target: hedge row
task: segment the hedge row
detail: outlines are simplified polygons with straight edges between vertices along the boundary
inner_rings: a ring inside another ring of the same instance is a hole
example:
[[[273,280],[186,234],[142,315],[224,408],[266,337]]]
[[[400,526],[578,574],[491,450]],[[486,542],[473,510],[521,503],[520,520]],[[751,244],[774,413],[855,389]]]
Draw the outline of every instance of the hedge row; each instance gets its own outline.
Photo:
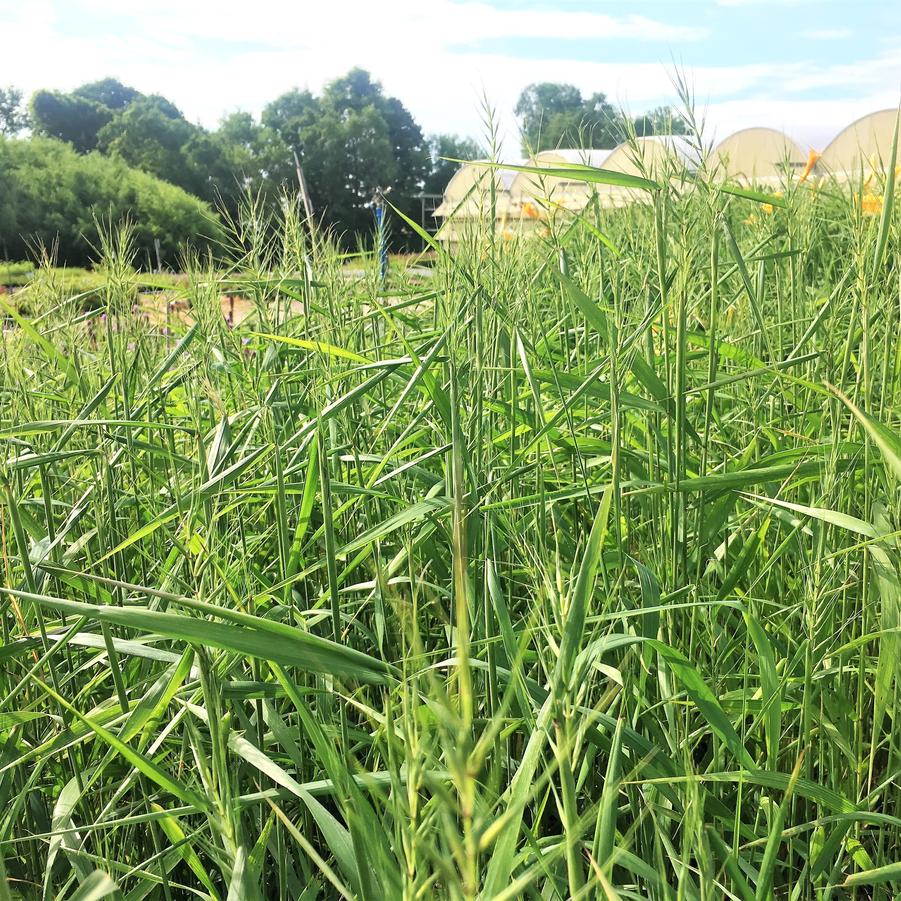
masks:
[[[21,259],[33,256],[37,247],[55,248],[59,264],[80,265],[93,260],[98,242],[97,220],[130,218],[134,224],[136,241],[141,259],[156,262],[155,240],[159,241],[160,254],[165,263],[175,267],[186,244],[201,249],[212,246],[221,238],[221,228],[212,207],[179,188],[126,165],[123,161],[92,153],[80,156],[70,145],[48,138],[0,139],[0,259]]]

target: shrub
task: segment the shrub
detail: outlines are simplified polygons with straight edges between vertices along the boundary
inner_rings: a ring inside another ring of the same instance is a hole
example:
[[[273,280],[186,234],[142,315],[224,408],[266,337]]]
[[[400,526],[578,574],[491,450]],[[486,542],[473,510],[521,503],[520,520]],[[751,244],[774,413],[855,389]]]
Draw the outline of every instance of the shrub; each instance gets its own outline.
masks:
[[[0,248],[4,257],[15,259],[30,256],[36,246],[55,247],[58,262],[76,266],[91,260],[97,243],[97,218],[132,219],[140,256],[156,261],[154,242],[158,238],[162,260],[173,266],[186,243],[202,250],[215,246],[221,235],[218,221],[211,207],[177,187],[98,153],[79,155],[70,146],[53,139],[36,137],[28,140],[0,139],[0,195],[6,199],[0,208]]]

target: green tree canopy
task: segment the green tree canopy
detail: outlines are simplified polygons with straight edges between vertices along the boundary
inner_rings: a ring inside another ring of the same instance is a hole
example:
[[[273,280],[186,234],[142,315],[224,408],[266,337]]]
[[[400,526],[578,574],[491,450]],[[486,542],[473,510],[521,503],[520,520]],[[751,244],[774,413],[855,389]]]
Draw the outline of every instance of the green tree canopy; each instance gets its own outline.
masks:
[[[21,132],[30,126],[30,118],[24,103],[22,91],[12,86],[0,87],[0,135],[12,136]]]
[[[259,120],[244,111],[226,116],[213,131],[189,122],[167,98],[143,94],[111,77],[83,85],[69,93],[38,91],[32,99],[36,132],[68,142],[81,154],[96,149],[194,194],[207,202],[221,203],[233,215],[242,195],[248,191],[273,201],[285,188],[296,188],[295,152],[302,165],[316,216],[355,242],[355,234],[372,232],[371,201],[376,190],[390,191],[390,201],[412,218],[419,215],[418,197],[433,167],[429,147],[413,117],[399,99],[386,95],[380,83],[360,68],[328,83],[318,97],[307,90],[291,90],[268,105]],[[397,228],[394,235],[403,239],[403,229]]]
[[[224,119],[219,128],[211,132],[187,120],[172,102],[160,95],[146,95],[111,77],[79,87],[69,94],[38,91],[32,99],[37,132],[69,142],[80,153],[94,149],[183,189],[208,202],[222,204],[233,215],[244,191],[275,193],[277,186],[294,173],[289,151],[274,129],[258,124],[248,113],[237,113]]]
[[[108,77],[98,81],[84,84],[72,91],[73,95],[98,103],[112,110],[116,111],[124,109],[135,100],[142,96],[140,92],[114,78]]]
[[[521,93],[514,110],[519,120],[522,136],[522,146],[525,153],[555,148],[612,148],[624,140],[632,128],[640,136],[666,133],[685,134],[688,124],[668,107],[659,107],[631,121],[622,110],[610,103],[605,94],[599,92],[585,98],[574,85],[544,82],[528,85]]]
[[[261,120],[263,126],[271,128],[276,132],[291,150],[301,153],[303,149],[302,135],[305,130],[312,126],[320,114],[319,100],[308,90],[294,89],[280,96],[265,107],[262,113]]]
[[[260,195],[268,201],[277,201],[284,190],[295,186],[296,177],[291,150],[275,129],[257,122],[251,114],[244,112],[235,112],[222,119],[217,129],[212,132],[198,131],[185,146],[185,158],[197,184],[196,193],[222,203],[232,213],[248,191]]]
[[[644,136],[660,134],[686,135],[689,130],[688,122],[670,107],[666,106],[659,106],[640,116],[635,119],[635,131],[638,136]]]
[[[514,110],[515,114],[519,117],[523,133],[537,139],[542,126],[550,117],[562,114],[579,113],[583,107],[583,99],[579,90],[571,84],[544,82],[530,84],[521,92]]]
[[[98,133],[97,145],[102,152],[119,157],[128,164],[195,193],[198,187],[195,173],[185,165],[184,147],[199,128],[185,120],[178,109],[166,99],[157,95],[138,97],[108,122]]]
[[[135,223],[137,247],[152,254],[154,240],[159,240],[163,259],[176,266],[179,253],[186,243],[198,247],[213,246],[222,236],[212,208],[177,187],[128,166],[120,159],[108,158],[97,152],[81,155],[65,142],[39,137],[26,140],[0,138],[0,194],[5,200],[0,206],[0,248],[8,259],[26,259],[35,246],[55,247],[60,262],[72,265],[87,263],[98,240],[96,217],[111,217],[114,221],[127,217]]]
[[[55,138],[69,143],[79,152],[88,152],[97,148],[99,131],[113,119],[113,111],[97,101],[72,94],[43,90],[33,93],[30,106],[32,125],[37,134]]]
[[[420,128],[401,101],[384,93],[382,86],[363,70],[356,69],[328,84],[318,99],[308,91],[293,90],[276,99],[263,110],[262,124],[275,130],[285,144],[301,161],[316,215],[326,223],[347,234],[371,231],[372,215],[369,206],[376,189],[390,190],[390,201],[410,216],[418,216],[418,197],[429,168],[429,152]]]
[[[569,84],[540,83],[527,86],[521,94],[514,110],[520,121],[524,153],[559,147],[613,147],[622,141],[627,132],[626,120],[621,111],[610,103],[604,94],[598,93],[585,98],[575,86]]]

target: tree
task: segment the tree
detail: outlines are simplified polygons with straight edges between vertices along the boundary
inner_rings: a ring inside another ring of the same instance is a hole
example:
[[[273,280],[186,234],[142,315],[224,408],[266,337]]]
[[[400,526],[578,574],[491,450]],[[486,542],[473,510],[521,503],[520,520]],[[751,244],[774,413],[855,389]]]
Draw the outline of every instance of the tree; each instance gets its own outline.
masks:
[[[264,126],[273,129],[285,143],[289,149],[301,155],[303,150],[301,134],[314,123],[321,113],[320,101],[308,90],[294,89],[280,96],[265,107],[260,120]]]
[[[584,133],[586,138],[589,143],[581,146],[586,146],[612,149],[624,140],[627,130],[626,119],[621,110],[609,102],[605,94],[601,93],[595,93],[585,102]]]
[[[411,114],[396,97],[386,97],[381,107],[381,112],[386,122],[393,155],[397,168],[392,184],[393,190],[405,200],[419,194],[430,165],[429,150],[421,129]]]
[[[537,150],[555,146],[552,140],[549,144],[546,137],[549,120],[554,117],[568,117],[577,116],[582,112],[583,102],[580,91],[574,85],[545,82],[529,84],[520,94],[514,112],[520,121],[524,150]]]
[[[33,127],[37,134],[56,138],[71,144],[78,152],[87,152],[97,147],[97,138],[99,131],[113,119],[113,112],[107,107],[95,101],[72,94],[43,90],[39,90],[32,95],[30,107]]]
[[[372,215],[369,206],[376,189],[390,190],[390,201],[412,218],[420,213],[418,197],[429,168],[429,153],[420,128],[409,112],[398,99],[385,95],[382,86],[364,70],[355,69],[327,85],[318,99],[308,91],[295,90],[281,96],[263,110],[262,124],[275,130],[285,145],[299,156],[317,216],[346,235],[372,232]]]
[[[12,86],[4,88],[0,87],[0,135],[13,136],[28,128],[30,124],[28,113],[23,101],[23,95],[22,91]]]
[[[379,105],[384,98],[380,83],[374,82],[367,71],[357,67],[351,70],[347,74],[328,83],[323,90],[321,101],[322,106],[329,109],[347,111],[353,110],[359,112],[369,105]]]
[[[339,152],[333,159],[340,159],[340,143],[344,144],[345,152],[341,161],[345,190],[342,196],[323,198],[332,208],[332,213],[345,227],[357,232],[370,230],[371,214],[367,208],[376,189],[391,190],[391,203],[412,218],[418,214],[418,197],[428,168],[428,153],[421,130],[409,112],[397,98],[385,96],[380,83],[373,80],[367,71],[357,68],[326,86],[321,97],[322,123],[330,126],[327,140]]]
[[[463,138],[450,134],[435,134],[428,138],[430,165],[424,184],[424,194],[441,194],[460,165],[449,160],[474,160],[486,156],[485,150],[472,138]]]
[[[36,134],[57,138],[71,144],[78,152],[89,152],[101,145],[100,132],[131,106],[141,101],[152,100],[162,109],[174,110],[176,115],[180,115],[173,105],[161,97],[147,98],[136,90],[113,78],[106,78],[99,81],[83,84],[70,93],[39,90],[31,96],[31,116]]]
[[[237,112],[223,118],[215,132],[196,135],[185,149],[186,159],[198,180],[206,178],[207,188],[233,215],[248,190],[271,202],[276,202],[285,189],[296,187],[296,177],[291,150],[274,129],[257,122],[250,113]]]
[[[639,137],[657,134],[686,135],[689,130],[688,122],[669,106],[660,106],[636,118],[634,124],[636,133]]]
[[[97,135],[97,146],[102,152],[119,157],[130,166],[140,169],[194,193],[198,188],[196,174],[185,162],[184,147],[199,128],[184,119],[178,109],[169,100],[157,95],[140,96],[111,118]]]
[[[327,224],[336,228],[350,241],[354,234],[372,231],[372,214],[368,208],[376,190],[389,188],[396,175],[396,166],[387,127],[374,106],[370,105],[360,110],[325,110],[313,126],[305,130],[303,165],[314,208]]]
[[[419,217],[419,195],[434,165],[417,121],[397,98],[386,95],[380,83],[363,69],[355,69],[328,84],[317,98],[308,90],[292,90],[267,105],[259,121],[246,112],[227,116],[213,132],[187,121],[175,105],[162,96],[143,94],[113,78],[87,83],[69,93],[38,91],[32,98],[36,133],[69,142],[79,153],[97,150],[184,189],[207,201],[221,202],[233,214],[246,190],[274,202],[285,187],[296,188],[293,154],[301,160],[316,215],[343,234],[372,233],[371,199],[378,188],[390,192],[391,202],[411,218]],[[394,234],[403,238],[400,224]]]
[[[567,84],[540,83],[527,86],[520,95],[514,111],[520,120],[523,148],[526,153],[555,148],[614,147],[623,140],[626,132],[624,115],[609,102],[603,93],[596,93],[585,99],[575,86]]]
[[[75,89],[72,93],[75,96],[92,101],[115,111],[124,109],[135,100],[143,95],[138,91],[114,78],[109,77],[98,81],[84,84]]]
[[[596,93],[586,98],[572,84],[541,83],[528,85],[521,93],[514,110],[520,121],[524,153],[556,148],[613,148],[624,140],[630,129],[629,120],[621,110],[609,102],[605,94]],[[669,107],[661,106],[637,117],[632,124],[638,136],[661,134],[686,134],[689,125]]]

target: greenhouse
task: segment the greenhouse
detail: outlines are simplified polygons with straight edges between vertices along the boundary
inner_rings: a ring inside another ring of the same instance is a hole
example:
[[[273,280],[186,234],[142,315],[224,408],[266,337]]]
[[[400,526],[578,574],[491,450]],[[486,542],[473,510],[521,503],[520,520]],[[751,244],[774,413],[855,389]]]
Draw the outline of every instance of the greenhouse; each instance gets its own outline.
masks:
[[[561,169],[579,165],[597,168],[603,167],[612,150],[608,149],[558,149],[541,151],[535,154],[526,161],[525,165],[536,169],[555,170],[558,174],[548,174],[530,171],[517,171],[509,186],[510,205],[509,214],[498,218],[497,227],[501,234],[508,239],[520,234],[533,233],[537,230],[545,232],[546,228],[540,225],[560,211],[581,210],[586,202],[584,187],[577,181],[559,174]]]
[[[628,174],[656,178],[692,171],[697,167],[697,153],[686,139],[673,136],[651,136],[624,142],[613,149],[543,151],[532,158],[531,166],[550,168],[580,164]],[[558,175],[543,177],[530,173],[520,173],[511,186],[512,203],[519,206],[523,219],[543,217],[555,210],[580,212],[595,196],[603,207],[616,207],[649,199],[647,192],[613,185],[594,184]]]
[[[452,176],[445,189],[441,203],[434,212],[435,217],[444,221],[437,237],[450,241],[458,241],[469,223],[480,219],[491,212],[491,180],[493,171],[495,190],[494,204],[495,218],[501,223],[507,221],[513,211],[511,199],[511,187],[517,174],[514,170],[490,168],[489,161],[482,160],[465,163]],[[520,165],[524,161],[514,160],[511,165]]]
[[[495,185],[494,214],[497,230],[506,237],[535,230],[536,225],[562,213],[580,213],[594,198],[602,208],[615,208],[650,199],[646,190],[586,182],[567,174],[565,169],[580,165],[677,183],[700,166],[699,148],[684,136],[660,135],[630,139],[611,149],[560,149],[540,151],[526,161],[516,160],[508,165],[549,171],[521,171],[515,168],[492,168],[488,160],[463,164],[450,180],[435,215],[444,221],[437,237],[448,242],[458,241],[471,224],[491,214],[490,184],[493,176]],[[779,188],[792,177],[801,183],[813,174],[845,180],[886,170],[899,112],[891,109],[868,114],[840,131],[819,155],[812,141],[797,139],[776,128],[752,127],[733,132],[713,147],[711,154],[715,177],[735,182]]]
[[[792,172],[799,178],[803,175],[811,158],[809,149],[780,130],[764,127],[752,127],[740,130],[728,136],[714,147],[712,155],[719,177],[741,183],[777,186],[784,184]]]
[[[547,169],[555,173],[546,175],[503,168],[495,169],[495,217],[497,230],[507,237],[532,230],[536,222],[547,219],[558,212],[581,212],[595,196],[601,206],[611,208],[648,200],[647,191],[618,186],[586,183],[561,173],[561,169],[581,165],[654,178],[677,176],[696,169],[698,164],[697,150],[686,138],[672,136],[652,136],[638,138],[622,143],[613,149],[555,150],[542,151],[532,156],[525,164],[536,169]],[[490,198],[489,169],[484,161],[463,164],[450,180],[435,216],[445,220],[436,237],[447,242],[459,241],[470,224],[489,214]],[[519,160],[509,165],[524,165]]]
[[[820,161],[822,171],[839,179],[847,179],[878,172],[884,172],[889,162],[898,116],[898,109],[885,109],[865,116],[852,123],[839,133],[828,145],[823,152]]]
[[[549,211],[556,209],[582,209],[585,204],[583,185],[576,181],[557,175],[549,175],[527,172],[518,172],[510,187],[511,199],[520,216],[525,220],[545,217]],[[541,151],[530,158],[528,165],[541,169],[565,168],[569,166],[584,165],[600,168],[606,168],[606,161],[614,151],[610,149],[558,149]]]

